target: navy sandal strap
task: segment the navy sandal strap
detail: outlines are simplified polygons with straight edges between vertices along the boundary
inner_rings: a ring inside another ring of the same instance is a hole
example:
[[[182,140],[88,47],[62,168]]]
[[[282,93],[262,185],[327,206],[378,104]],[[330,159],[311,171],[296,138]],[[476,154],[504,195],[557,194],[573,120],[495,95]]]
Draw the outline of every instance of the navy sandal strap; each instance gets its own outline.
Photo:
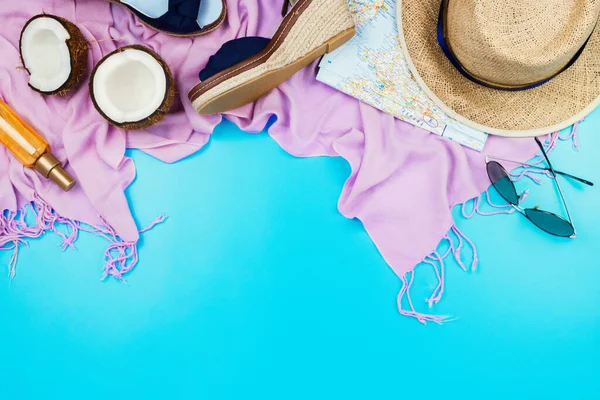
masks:
[[[288,11],[290,3],[290,0],[284,0],[284,2],[282,10],[282,15],[284,18]]]
[[[205,81],[223,71],[261,52],[267,47],[271,39],[259,37],[242,37],[244,38],[235,39],[225,43],[209,60],[205,68],[201,71],[199,76],[201,81]]]
[[[151,18],[131,8],[134,13],[147,24],[159,30],[176,34],[188,34],[202,30],[197,21],[201,0],[169,0],[169,11],[157,19]]]

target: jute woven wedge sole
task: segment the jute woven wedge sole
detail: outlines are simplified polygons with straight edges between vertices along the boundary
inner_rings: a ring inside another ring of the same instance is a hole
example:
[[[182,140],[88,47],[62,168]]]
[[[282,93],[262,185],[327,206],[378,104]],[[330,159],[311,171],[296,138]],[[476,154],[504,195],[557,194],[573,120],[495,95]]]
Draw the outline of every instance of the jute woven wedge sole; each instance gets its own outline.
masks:
[[[165,31],[152,26],[152,25],[141,19],[138,19],[141,23],[154,30],[171,36],[178,37],[192,37],[204,35],[214,31],[222,25],[226,18],[227,14],[227,9],[226,0],[222,0],[223,4],[223,10],[221,14],[217,20],[213,23],[204,27],[200,30],[186,34],[182,34]],[[120,5],[132,11],[127,4],[123,3],[119,0],[107,0],[108,2]]]
[[[255,101],[288,79],[298,71],[325,54],[334,50],[355,36],[355,24],[345,0],[300,0],[290,14],[286,16],[279,29],[265,49],[256,55],[219,73],[195,86],[188,96],[197,112],[204,115],[219,113],[237,108]]]

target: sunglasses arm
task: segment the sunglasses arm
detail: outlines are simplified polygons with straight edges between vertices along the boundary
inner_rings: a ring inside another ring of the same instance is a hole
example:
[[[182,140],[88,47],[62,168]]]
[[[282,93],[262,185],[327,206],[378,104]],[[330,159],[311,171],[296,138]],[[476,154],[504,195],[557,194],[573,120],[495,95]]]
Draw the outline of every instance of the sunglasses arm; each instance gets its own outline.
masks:
[[[486,164],[490,160],[502,161],[507,162],[518,164],[522,166],[550,172],[552,171],[551,169],[537,166],[517,161],[505,159],[493,156],[488,155],[486,158]],[[586,185],[590,186],[594,186],[594,183],[582,178],[577,177],[573,175],[560,171],[554,170],[555,173],[575,180]]]

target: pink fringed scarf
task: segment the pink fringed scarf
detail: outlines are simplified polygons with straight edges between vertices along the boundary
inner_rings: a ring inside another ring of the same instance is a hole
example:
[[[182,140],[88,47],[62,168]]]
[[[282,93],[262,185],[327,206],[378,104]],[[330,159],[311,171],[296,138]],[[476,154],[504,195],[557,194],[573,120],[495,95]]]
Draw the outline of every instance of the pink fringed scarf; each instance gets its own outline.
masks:
[[[135,176],[135,165],[124,155],[126,148],[139,149],[166,162],[175,162],[202,149],[222,116],[202,117],[196,114],[187,99],[187,93],[198,81],[198,74],[212,54],[227,40],[248,35],[272,36],[281,21],[280,7],[273,7],[272,0],[228,0],[229,14],[225,25],[213,33],[195,39],[173,38],[147,29],[126,10],[102,0],[66,1],[38,0],[27,2],[27,8],[18,2],[5,2],[0,10],[3,27],[0,39],[0,96],[47,137],[57,157],[68,162],[68,170],[78,177],[79,186],[67,195],[17,162],[4,148],[0,148],[0,210],[7,210],[0,218],[0,249],[13,251],[9,269],[13,276],[19,247],[26,244],[25,240],[52,231],[63,238],[63,249],[72,246],[80,231],[104,236],[109,242],[105,255],[105,274],[120,279],[135,266],[138,260],[136,245],[140,232],[133,221],[124,192]],[[385,259],[404,283],[397,302],[401,313],[421,320],[439,322],[444,319],[417,313],[409,295],[414,267],[422,262],[435,268],[439,283],[428,302],[432,305],[439,301],[444,291],[444,260],[452,254],[466,270],[460,253],[474,244],[454,226],[450,210],[455,205],[476,198],[472,213],[479,212],[480,195],[489,184],[485,171],[484,156],[395,119],[315,81],[316,62],[255,103],[223,115],[247,132],[260,132],[274,115],[277,119],[268,132],[288,153],[299,157],[322,156],[341,156],[349,162],[352,172],[341,194],[339,210],[346,217],[360,219]],[[173,111],[161,125],[144,132],[125,132],[110,126],[94,111],[85,83],[67,98],[45,98],[28,89],[25,71],[19,68],[18,44],[19,32],[27,19],[43,11],[64,17],[78,25],[90,43],[90,69],[106,54],[123,45],[138,43],[148,45],[166,60],[174,72],[179,97]],[[533,157],[537,148],[530,139],[503,139],[492,137],[485,150],[494,155],[524,160]],[[27,204],[35,215],[35,224],[26,224]],[[450,244],[446,251],[434,251],[441,240]],[[535,171],[520,171],[521,176],[535,177]],[[499,212],[511,212],[506,207],[498,206]],[[67,234],[58,228],[65,224]],[[165,219],[160,216],[151,226]],[[477,264],[476,253],[471,268]]]
[[[454,225],[443,239],[438,248],[422,260],[421,264],[426,264],[433,268],[439,283],[426,301],[430,308],[441,300],[445,285],[445,260],[452,255],[456,262],[463,271],[475,271],[479,262],[477,250],[473,242]],[[476,215],[485,216],[491,216],[505,214],[512,214],[516,212],[515,208],[507,204],[497,204],[491,199],[490,190],[495,190],[491,188],[483,193],[462,203],[461,214],[465,219],[469,219]],[[449,317],[445,317],[425,314],[416,311],[410,296],[410,291],[414,278],[414,273],[411,271],[401,278],[403,285],[397,299],[398,307],[401,314],[413,317],[422,323],[431,322],[441,323],[447,321]],[[527,178],[537,184],[541,183],[540,175],[551,178],[550,172],[532,167],[539,166],[546,160],[541,154],[537,154],[530,162],[531,167],[518,168],[511,173],[511,177],[515,182]],[[547,153],[552,152],[559,141],[571,141],[575,151],[579,151],[579,146],[577,134],[578,130],[578,124],[574,124],[570,134],[562,137],[558,131],[548,136],[544,144]],[[520,203],[524,202],[530,193],[527,189],[521,196]],[[470,267],[466,266],[464,260],[470,258],[471,262]],[[490,211],[483,210],[484,204]],[[406,311],[405,304],[411,309]],[[462,250],[469,252],[471,254],[465,254]],[[446,250],[441,253],[440,248]]]

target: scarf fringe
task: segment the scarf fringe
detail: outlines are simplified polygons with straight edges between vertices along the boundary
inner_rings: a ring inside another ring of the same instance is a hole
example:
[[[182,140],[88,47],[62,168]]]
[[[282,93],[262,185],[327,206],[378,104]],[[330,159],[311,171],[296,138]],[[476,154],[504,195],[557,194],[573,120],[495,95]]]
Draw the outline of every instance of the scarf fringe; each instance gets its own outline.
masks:
[[[422,261],[415,269],[424,264],[433,268],[437,278],[438,282],[430,297],[425,300],[430,308],[439,303],[443,296],[445,285],[445,268],[448,258],[452,256],[461,269],[466,272],[475,272],[479,263],[479,259],[476,246],[455,224],[441,242],[439,247]],[[424,324],[431,322],[442,324],[456,319],[449,316],[437,316],[416,311],[410,293],[416,272],[412,271],[401,277],[402,287],[397,297],[397,303],[400,314],[411,317]],[[497,204],[492,201],[489,189],[482,194],[462,204],[461,213],[464,218],[470,219],[476,215],[487,216],[506,214],[513,214],[516,210],[508,204]],[[544,143],[545,150],[548,154],[552,152],[559,141],[571,141],[574,150],[579,151],[580,147],[578,137],[578,124],[584,120],[574,125],[568,136],[561,136],[559,131],[549,135]],[[550,172],[528,167],[519,167],[509,175],[515,182],[527,178],[537,184],[541,184],[541,176],[551,177]],[[528,164],[536,166],[546,161],[540,151]],[[529,189],[523,193],[519,203],[523,203],[529,194]],[[483,203],[494,210],[492,211],[482,211]],[[447,241],[447,250],[441,254],[438,249],[443,247]],[[465,257],[471,260],[470,268],[465,265]],[[406,309],[404,305],[409,305]]]
[[[432,267],[437,277],[438,283],[430,296],[425,301],[430,308],[439,303],[442,299],[445,287],[445,274],[446,262],[449,257],[453,257],[463,271],[476,271],[479,261],[477,250],[473,242],[457,227],[454,226],[443,239],[441,248],[446,241],[448,243],[445,252],[441,253],[437,250],[425,258],[420,265],[425,264]],[[401,278],[402,286],[397,298],[398,309],[401,315],[412,317],[424,324],[428,322],[433,322],[439,324],[453,320],[455,319],[449,316],[439,316],[417,312],[412,301],[410,293],[411,288],[414,281],[415,273],[413,270]],[[466,267],[465,259],[470,259],[470,266]],[[404,304],[408,305],[410,309],[405,309]],[[470,256],[465,255],[470,252]]]
[[[17,212],[6,212],[0,216],[0,251],[14,251],[8,263],[8,274],[11,279],[15,278],[20,246],[29,247],[27,240],[38,238],[49,232],[55,233],[62,239],[60,246],[63,251],[74,247],[80,232],[88,232],[104,238],[110,243],[104,254],[103,280],[112,277],[126,283],[124,276],[135,268],[139,260],[137,242],[124,242],[109,224],[93,226],[65,218],[57,214],[36,192],[30,208],[27,206]],[[445,285],[445,262],[451,255],[463,271],[475,271],[479,262],[476,246],[455,224],[442,240],[448,242],[448,247],[442,255],[436,250],[426,257],[419,265],[426,264],[433,268],[439,283],[426,301],[430,308],[442,301]],[[431,322],[440,324],[454,320],[448,316],[439,316],[427,314],[416,311],[410,293],[415,273],[412,271],[401,277],[402,287],[397,297],[397,304],[400,314],[414,318],[424,324]],[[468,220],[476,214],[486,216],[515,213],[514,208],[509,205],[499,205],[492,202],[489,190],[464,203],[461,210],[463,216]],[[558,131],[548,136],[544,144],[547,152],[552,152],[559,141],[571,141],[574,150],[578,151],[580,147],[578,139],[578,123],[576,123],[568,136],[562,137]],[[511,173],[511,177],[516,181],[527,178],[539,184],[541,175],[549,176],[549,172],[521,166]],[[139,231],[143,234],[167,219],[166,215],[160,215],[147,227]],[[471,249],[471,266],[467,267],[463,258],[463,251],[466,247]],[[35,225],[29,226],[25,219],[30,211],[35,215]],[[544,158],[540,153],[533,158],[530,164],[537,165],[543,162]],[[495,211],[484,211],[480,208],[484,202]],[[524,201],[528,194],[527,190],[519,201]],[[57,228],[64,225],[66,233]],[[472,209],[467,210],[472,201]],[[404,303],[410,307],[405,309]]]
[[[94,226],[65,218],[57,214],[48,203],[43,200],[38,194],[34,192],[34,200],[28,205],[16,212],[6,212],[0,215],[0,251],[14,251],[8,263],[8,275],[10,279],[15,279],[19,250],[21,246],[29,247],[28,240],[38,238],[50,232],[54,233],[62,239],[59,245],[63,252],[70,248],[76,249],[75,244],[81,232],[87,232],[106,239],[109,243],[104,255],[103,280],[113,277],[125,283],[124,276],[136,266],[139,260],[137,242],[126,242],[121,239],[110,225],[106,223],[102,225]],[[144,233],[166,220],[166,215],[160,215],[147,227],[139,232]],[[26,220],[31,213],[36,222],[30,226]]]

